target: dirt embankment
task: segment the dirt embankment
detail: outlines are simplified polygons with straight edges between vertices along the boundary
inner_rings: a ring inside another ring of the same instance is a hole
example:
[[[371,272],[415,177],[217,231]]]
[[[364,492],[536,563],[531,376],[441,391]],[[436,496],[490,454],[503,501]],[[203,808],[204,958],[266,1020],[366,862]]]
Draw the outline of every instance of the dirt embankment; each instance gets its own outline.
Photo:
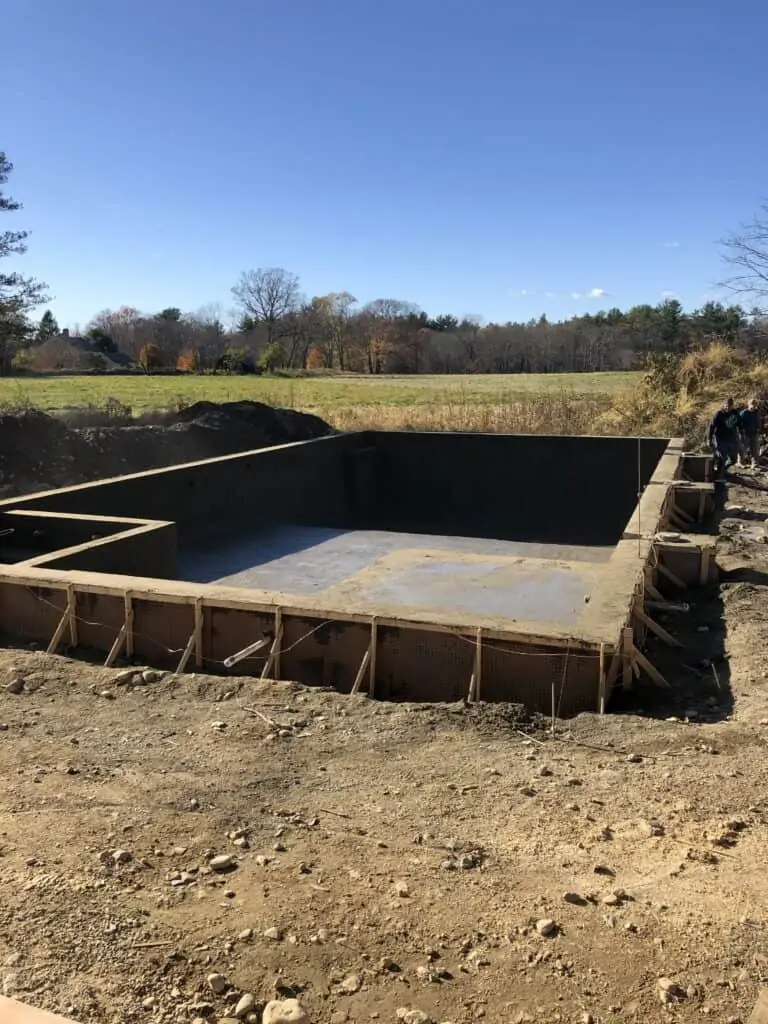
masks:
[[[319,437],[333,433],[333,429],[319,417],[248,401],[219,404],[200,402],[180,412],[163,416],[159,422],[70,428],[60,419],[35,410],[0,416],[0,498],[22,493],[67,485],[268,446]]]

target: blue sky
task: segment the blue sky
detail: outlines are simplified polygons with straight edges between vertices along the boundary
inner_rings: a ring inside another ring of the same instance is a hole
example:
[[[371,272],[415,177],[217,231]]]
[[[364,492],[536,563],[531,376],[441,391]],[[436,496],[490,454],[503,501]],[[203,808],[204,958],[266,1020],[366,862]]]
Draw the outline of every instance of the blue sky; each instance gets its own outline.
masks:
[[[1,146],[16,166],[8,190],[26,205],[13,221],[32,230],[29,253],[18,267],[49,282],[61,324],[85,323],[98,309],[129,304],[150,312],[172,304],[190,311],[215,300],[231,309],[230,287],[244,268],[280,265],[298,274],[308,295],[346,289],[362,301],[389,296],[414,302],[431,313],[479,314],[490,320],[525,319],[545,311],[554,318],[598,308],[656,301],[671,292],[692,308],[719,291],[713,284],[724,275],[715,241],[750,218],[768,192],[768,65],[764,60],[768,17],[766,0],[521,0],[69,0],[5,0],[0,54]]]

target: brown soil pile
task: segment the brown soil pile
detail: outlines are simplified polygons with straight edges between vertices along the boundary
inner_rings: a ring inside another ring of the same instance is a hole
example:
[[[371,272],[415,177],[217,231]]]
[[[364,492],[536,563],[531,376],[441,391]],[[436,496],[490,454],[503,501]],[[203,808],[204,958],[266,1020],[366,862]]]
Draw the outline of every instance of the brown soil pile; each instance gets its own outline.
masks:
[[[328,435],[333,429],[319,417],[286,409],[276,409],[257,402],[244,401],[218,404],[202,401],[178,413],[166,415],[158,424],[99,425],[70,428],[63,421],[36,410],[0,416],[0,497],[61,486],[237,452]]]

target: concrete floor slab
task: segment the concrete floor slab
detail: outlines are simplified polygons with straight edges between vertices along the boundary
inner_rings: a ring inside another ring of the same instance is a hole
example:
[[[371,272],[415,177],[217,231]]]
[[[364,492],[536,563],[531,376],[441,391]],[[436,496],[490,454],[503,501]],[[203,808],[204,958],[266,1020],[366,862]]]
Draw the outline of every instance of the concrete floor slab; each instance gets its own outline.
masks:
[[[448,610],[479,616],[575,625],[583,612],[585,595],[590,593],[613,549],[609,547],[583,547],[359,530],[350,531],[288,526],[230,540],[218,547],[183,557],[180,575],[188,580],[302,595],[324,595],[331,601],[345,600],[351,607],[372,603],[421,610]]]

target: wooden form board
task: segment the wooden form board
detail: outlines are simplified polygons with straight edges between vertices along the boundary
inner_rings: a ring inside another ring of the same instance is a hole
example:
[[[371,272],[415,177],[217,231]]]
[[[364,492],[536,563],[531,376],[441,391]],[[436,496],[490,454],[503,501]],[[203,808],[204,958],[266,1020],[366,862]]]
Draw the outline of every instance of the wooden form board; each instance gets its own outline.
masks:
[[[5,1024],[78,1024],[74,1020],[34,1008],[15,1000],[0,996],[0,1023]]]

